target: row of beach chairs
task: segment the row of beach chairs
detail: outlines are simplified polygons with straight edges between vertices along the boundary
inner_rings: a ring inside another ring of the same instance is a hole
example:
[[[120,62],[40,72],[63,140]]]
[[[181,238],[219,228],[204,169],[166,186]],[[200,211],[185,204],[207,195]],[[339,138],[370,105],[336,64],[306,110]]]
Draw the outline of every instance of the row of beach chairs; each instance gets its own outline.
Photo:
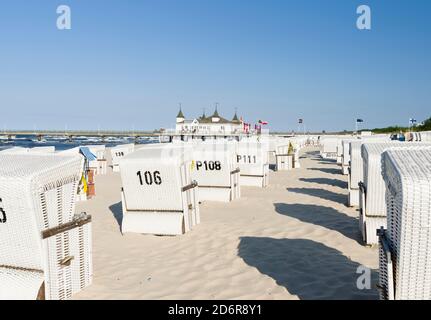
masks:
[[[359,228],[364,243],[368,245],[379,245],[379,287],[382,299],[431,299],[431,263],[429,250],[431,250],[431,237],[429,232],[431,224],[431,143],[425,139],[420,142],[408,142],[390,141],[389,136],[372,137],[352,138],[342,140],[342,158],[349,157],[349,161],[342,161],[342,172],[345,173],[344,166],[348,166],[349,192],[349,205],[359,207]],[[425,132],[421,137],[427,137]]]
[[[84,213],[77,214],[74,206],[79,198],[79,186],[86,171],[91,168],[98,174],[106,173],[106,151],[104,146],[86,146],[58,152],[53,147],[40,149],[10,148],[0,152],[0,299],[68,299],[92,282],[92,261],[91,216]],[[249,140],[241,142],[229,142],[157,144],[140,146],[130,145],[117,146],[111,150],[113,171],[120,172],[122,183],[122,232],[132,232],[162,235],[179,235],[189,231],[200,222],[199,201],[233,201],[241,196],[241,186],[253,186],[264,187],[268,185],[270,151],[266,142]]]
[[[147,145],[136,147],[134,151],[124,156],[118,161],[122,184],[122,207],[123,213],[122,232],[129,232],[165,235],[180,235],[189,231],[200,222],[199,201],[218,201],[227,202],[240,198],[240,186],[266,187],[268,183],[269,171],[269,165],[268,152],[265,143],[257,142],[196,142],[192,141],[186,143],[180,142],[165,144]]]

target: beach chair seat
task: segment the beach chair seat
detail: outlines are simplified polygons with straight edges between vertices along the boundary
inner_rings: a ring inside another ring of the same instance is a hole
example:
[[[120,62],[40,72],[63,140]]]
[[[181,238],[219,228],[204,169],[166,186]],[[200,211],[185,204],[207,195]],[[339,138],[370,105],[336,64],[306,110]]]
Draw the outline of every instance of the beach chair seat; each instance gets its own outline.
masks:
[[[68,299],[91,283],[92,276],[91,233],[91,216],[74,213],[77,184],[82,174],[82,157],[78,155],[73,156],[30,154],[8,154],[0,156],[0,276],[0,285],[1,299],[37,299],[42,289],[44,299]]]
[[[236,163],[240,170],[240,182],[241,186],[245,186],[266,187],[269,182],[269,167],[268,146],[266,142],[258,142],[240,141],[238,144],[236,159]]]
[[[112,166],[113,172],[119,172],[119,163],[122,158],[131,153],[134,152],[135,146],[134,144],[126,144],[122,145],[119,145],[110,149],[111,153],[112,161]]]
[[[410,300],[431,300],[431,236],[429,229],[431,222],[431,147],[412,147],[410,148],[391,148],[382,153],[382,173],[386,188],[387,226],[387,231],[382,228],[378,231],[379,239],[379,286],[381,299]]]
[[[240,197],[240,170],[236,164],[236,153],[237,143],[233,142],[219,142],[211,143],[200,142],[193,145],[193,154],[191,166],[191,176],[193,180],[197,181],[199,188],[199,198],[202,202],[203,200],[228,202],[236,199]]]
[[[199,202],[197,183],[192,180],[190,172],[192,151],[192,146],[180,145],[167,145],[166,147],[142,148],[124,157],[120,162],[120,169],[122,184],[122,203],[123,215],[121,228],[123,233],[129,232],[162,235],[180,235],[191,230],[196,225],[200,223]]]
[[[44,283],[44,276],[43,271],[33,270],[15,269],[8,267],[0,267],[0,300],[36,300]]]

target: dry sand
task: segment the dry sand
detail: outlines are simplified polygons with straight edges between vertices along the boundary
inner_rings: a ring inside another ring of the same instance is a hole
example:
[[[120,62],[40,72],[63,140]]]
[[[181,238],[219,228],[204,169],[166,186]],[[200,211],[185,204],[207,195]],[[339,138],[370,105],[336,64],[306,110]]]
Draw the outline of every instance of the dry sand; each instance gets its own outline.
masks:
[[[105,176],[96,176],[97,198],[78,204],[77,210],[87,212],[93,216],[94,281],[92,285],[73,298],[78,299],[378,299],[378,294],[375,285],[377,281],[378,249],[361,246],[356,209],[345,207],[347,200],[347,181],[336,163],[320,159],[316,148],[305,148],[302,154],[301,169],[270,173],[270,186],[264,189],[248,187],[242,187],[242,198],[230,203],[205,202],[201,206],[201,224],[183,236],[169,237],[135,234],[120,234],[121,211],[120,194],[121,183],[119,175],[111,172]],[[358,276],[357,269],[361,264],[372,269],[372,289],[359,290],[356,285]]]

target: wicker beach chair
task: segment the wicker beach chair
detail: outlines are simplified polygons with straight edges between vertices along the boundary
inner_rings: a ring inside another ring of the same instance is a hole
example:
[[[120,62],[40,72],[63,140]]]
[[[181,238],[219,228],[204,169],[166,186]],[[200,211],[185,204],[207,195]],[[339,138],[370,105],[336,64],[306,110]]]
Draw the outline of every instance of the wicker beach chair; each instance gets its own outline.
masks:
[[[361,153],[361,149],[362,141],[357,141],[350,142],[349,152],[350,150],[350,162],[348,176],[348,205],[351,207],[355,206],[359,206],[359,184],[362,180],[363,172],[363,167]]]
[[[403,142],[393,141],[395,142],[369,143],[362,144],[361,151],[363,162],[363,180],[359,185],[360,193],[359,200],[360,198],[359,213],[360,229],[365,243],[370,245],[379,243],[376,230],[382,227],[386,228],[386,211],[385,184],[381,172],[381,156],[384,151],[394,147],[399,148],[406,148],[431,146],[431,144],[414,142]]]
[[[431,142],[431,131],[422,131],[424,132],[420,132],[421,137],[421,141],[424,142]]]
[[[289,154],[289,143],[286,145],[277,146],[276,151],[275,158],[276,156],[276,171],[292,170],[293,168],[294,156],[293,154]]]
[[[237,165],[240,170],[240,186],[247,186],[266,187],[269,182],[269,166],[268,147],[266,142],[255,142],[241,141],[238,143],[237,154]]]
[[[191,179],[190,167],[191,168],[192,147],[181,145],[176,146],[171,144],[164,147],[142,148],[124,157],[119,163],[123,189],[122,190],[122,207],[123,211],[122,226],[122,233],[130,232],[163,235],[180,235],[191,230],[193,226],[200,222],[199,201],[197,183]]]
[[[201,143],[193,144],[193,154],[191,168],[191,176],[193,180],[197,181],[199,188],[199,199],[204,200],[228,202],[240,197],[240,181],[239,183],[240,170],[236,163],[236,143],[227,142],[225,143]]]
[[[359,206],[360,197],[359,190],[359,183],[363,181],[363,164],[361,150],[361,145],[366,142],[369,143],[373,143],[390,142],[389,135],[374,135],[372,136],[367,136],[363,137],[359,140],[350,142],[350,161],[348,173],[348,206],[352,207],[355,206]]]
[[[342,153],[341,157],[342,157],[341,163],[342,167],[342,171],[343,175],[347,175],[349,174],[350,158],[350,142],[353,142],[359,140],[357,139],[343,139],[342,142]]]
[[[82,156],[74,156],[23,154],[0,154],[0,299],[68,299],[92,282],[91,226],[91,217],[85,214],[75,215],[75,201],[77,185],[82,173]]]
[[[322,158],[327,159],[337,159],[337,151],[338,143],[340,139],[340,137],[332,136],[325,136],[320,138],[321,149],[320,154]]]
[[[122,145],[119,145],[115,147],[111,148],[112,165],[113,171],[114,172],[119,172],[119,163],[122,158],[130,153],[134,152],[135,145],[133,144],[126,144]]]
[[[96,155],[97,160],[96,161],[96,169],[95,173],[98,175],[103,175],[107,173],[107,164],[106,153],[106,149],[105,145],[88,145],[84,147],[88,147],[92,154]]]
[[[425,300],[431,299],[431,236],[430,232],[431,220],[431,147],[413,147],[411,148],[392,148],[382,153],[382,172],[386,187],[387,223],[387,230],[379,229],[379,286],[381,294],[381,299],[389,299],[404,300],[408,299]]]
[[[337,164],[342,165],[343,157],[343,140],[345,140],[341,137],[340,137],[337,142],[337,153],[336,162]]]
[[[394,142],[372,143],[364,142],[361,147],[361,152],[363,168],[363,177],[359,183],[359,228],[361,232],[363,241],[368,245],[377,244],[379,240],[375,231],[381,227],[386,228],[386,214],[385,191],[385,187],[381,172],[381,156],[385,149],[405,144],[408,147],[408,143]]]

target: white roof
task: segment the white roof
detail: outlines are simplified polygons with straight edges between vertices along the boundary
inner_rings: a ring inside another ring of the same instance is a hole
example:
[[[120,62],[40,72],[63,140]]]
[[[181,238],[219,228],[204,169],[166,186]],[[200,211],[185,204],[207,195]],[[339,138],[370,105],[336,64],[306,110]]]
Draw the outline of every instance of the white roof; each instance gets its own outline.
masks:
[[[386,178],[399,180],[409,180],[413,182],[424,182],[428,187],[431,183],[431,146],[423,147],[416,146],[409,148],[393,148],[389,149],[383,153],[382,158],[384,170],[387,169],[391,172],[385,176]],[[395,178],[396,175],[399,178]]]
[[[60,168],[69,164],[75,164],[77,160],[81,161],[82,157],[78,155],[70,156],[55,154],[0,154],[0,178],[23,178],[35,176],[46,170],[55,169],[56,167]]]

